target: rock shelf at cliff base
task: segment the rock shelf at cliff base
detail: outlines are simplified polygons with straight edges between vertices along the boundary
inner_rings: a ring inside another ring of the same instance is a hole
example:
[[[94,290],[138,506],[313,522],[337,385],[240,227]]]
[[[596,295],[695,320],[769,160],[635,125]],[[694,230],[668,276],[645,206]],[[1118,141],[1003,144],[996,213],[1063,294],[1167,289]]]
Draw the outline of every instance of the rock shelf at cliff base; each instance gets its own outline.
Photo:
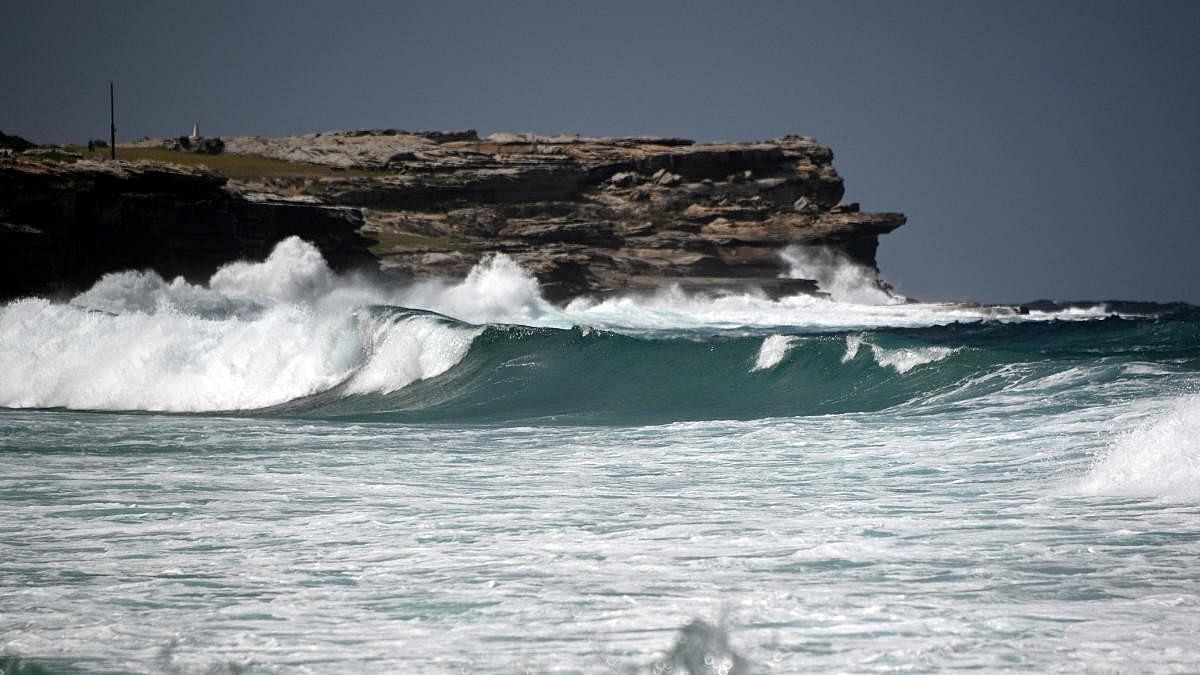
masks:
[[[118,157],[152,156],[170,161],[65,161],[22,153],[0,165],[0,297],[73,293],[85,289],[104,273],[126,269],[152,269],[163,276],[202,280],[231,259],[263,259],[277,242],[294,235],[313,242],[336,271],[359,270],[410,280],[462,277],[487,253],[503,252],[536,275],[544,296],[552,300],[652,289],[673,283],[694,291],[757,287],[772,295],[817,291],[817,281],[789,271],[780,254],[791,245],[808,245],[874,273],[878,237],[905,223],[902,213],[862,213],[857,204],[842,203],[844,185],[832,164],[832,150],[808,137],[792,136],[752,143],[697,143],[679,138],[554,136],[377,130],[323,133],[275,139],[236,137],[223,139],[224,153],[214,157],[163,149],[164,141],[148,140],[118,149]]]

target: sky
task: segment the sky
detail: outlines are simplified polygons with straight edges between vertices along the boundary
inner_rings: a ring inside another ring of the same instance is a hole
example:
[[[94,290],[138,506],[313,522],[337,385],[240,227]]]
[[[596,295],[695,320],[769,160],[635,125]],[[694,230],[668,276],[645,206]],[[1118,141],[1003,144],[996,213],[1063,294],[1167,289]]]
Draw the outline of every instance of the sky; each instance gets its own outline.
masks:
[[[868,210],[905,212],[909,224],[881,239],[879,264],[885,278],[914,298],[996,302],[1105,299],[1200,301],[1200,2],[767,2],[377,2],[79,2],[7,0],[0,7],[0,130],[46,144],[108,137],[108,81],[117,81],[118,140],[189,133],[194,122],[205,135],[280,135],[355,128],[466,129],[597,135],[658,134],[706,140],[750,141],[793,133],[814,136],[832,148],[850,200]]]

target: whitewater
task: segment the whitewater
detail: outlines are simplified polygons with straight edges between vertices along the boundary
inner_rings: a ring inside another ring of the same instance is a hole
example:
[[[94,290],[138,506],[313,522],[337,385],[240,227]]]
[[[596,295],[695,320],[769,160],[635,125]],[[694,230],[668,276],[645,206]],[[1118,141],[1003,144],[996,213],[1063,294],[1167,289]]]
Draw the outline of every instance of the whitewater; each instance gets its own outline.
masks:
[[[314,246],[292,237],[264,260],[231,262],[202,284],[131,270],[108,275],[74,298],[19,298],[0,309],[0,672],[870,672],[959,670],[1195,672],[1200,666],[1200,372],[1200,309],[1182,304],[1037,302],[1025,308],[913,302],[828,250],[793,247],[783,253],[784,275],[816,280],[824,294],[771,298],[755,290],[696,295],[674,287],[552,304],[541,298],[535,278],[502,254],[483,258],[464,280],[386,285],[372,277],[333,273]]]

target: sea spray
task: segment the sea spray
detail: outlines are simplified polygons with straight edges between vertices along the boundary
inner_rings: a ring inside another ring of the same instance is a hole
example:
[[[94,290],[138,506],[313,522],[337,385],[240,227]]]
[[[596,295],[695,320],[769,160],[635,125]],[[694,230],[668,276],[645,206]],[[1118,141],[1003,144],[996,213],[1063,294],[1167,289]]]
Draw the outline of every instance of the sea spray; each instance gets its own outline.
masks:
[[[791,336],[777,335],[771,335],[764,339],[751,371],[766,370],[778,365],[783,359],[797,338]]]
[[[314,302],[330,292],[338,280],[328,266],[319,251],[312,245],[296,237],[290,237],[278,243],[266,260],[259,262],[233,262],[222,267],[210,278],[209,288],[228,297],[247,297],[274,304]]]
[[[860,334],[849,334],[845,336],[846,349],[841,358],[843,364],[848,363],[856,357],[863,343],[863,336]]]
[[[110,274],[66,304],[31,298],[0,307],[0,406],[188,412],[250,410],[277,406],[316,396],[376,395],[387,396],[425,380],[449,377],[456,364],[471,364],[436,394],[444,402],[483,396],[470,411],[490,418],[508,413],[490,401],[512,386],[507,375],[489,375],[508,362],[530,365],[531,387],[566,387],[598,351],[614,349],[604,360],[605,367],[633,369],[628,373],[601,372],[590,376],[603,386],[567,397],[549,390],[532,395],[522,414],[616,414],[622,419],[748,417],[757,414],[805,414],[893,405],[975,374],[949,369],[935,381],[918,380],[903,388],[855,384],[856,369],[828,369],[838,358],[820,343],[796,337],[884,326],[913,328],[965,322],[1045,322],[1060,317],[1051,311],[1023,314],[969,306],[923,304],[861,305],[806,295],[770,299],[757,292],[694,294],[669,285],[654,293],[577,300],[558,308],[540,296],[535,277],[504,255],[487,256],[462,280],[387,286],[333,273],[312,245],[293,237],[280,243],[265,261],[226,264],[204,285],[133,270]],[[906,375],[921,365],[949,357],[961,344],[884,343],[872,336],[869,345],[876,364]],[[661,395],[676,399],[674,405],[639,414],[639,392],[653,390],[638,379],[661,371]],[[683,386],[675,376],[680,367],[728,375]],[[400,409],[382,399],[359,411],[429,408],[410,396]],[[1112,315],[1105,307],[1064,312],[1061,317],[1079,320]],[[851,361],[867,333],[849,332],[842,364]],[[492,331],[486,327],[512,324],[552,331]],[[731,386],[748,387],[735,406],[723,397]],[[639,338],[614,347],[603,331]],[[699,352],[685,346],[694,340],[717,340]],[[452,406],[440,408],[439,415],[463,414]],[[720,368],[709,361],[711,354],[721,354]],[[578,334],[557,333],[579,325]],[[424,388],[412,396],[434,396]],[[510,361],[493,363],[503,352]]]
[[[818,245],[801,245],[795,244],[782,249],[780,256],[789,268],[788,277],[796,279],[810,279],[816,281],[820,290],[828,294],[835,301],[855,304],[882,305],[903,303],[906,299],[888,288],[881,282],[875,269],[853,261],[842,251],[833,247]]]
[[[887,348],[867,341],[862,334],[848,334],[845,338],[846,348],[841,358],[842,363],[848,363],[855,359],[864,345],[868,347],[876,364],[882,367],[890,367],[900,374],[906,374],[915,367],[942,360],[957,352],[959,348],[936,346],[904,347]]]
[[[874,345],[870,345],[875,362],[882,367],[891,367],[901,374],[907,373],[916,367],[942,360],[955,353],[958,348],[953,348],[934,346],[929,347],[888,349]]]
[[[86,291],[74,297],[69,304],[78,308],[117,315],[137,313],[148,314],[171,311],[207,318],[224,318],[236,316],[248,318],[261,312],[263,307],[252,299],[231,296],[206,287],[190,284],[180,276],[169,282],[153,271],[123,271],[105,275]]]
[[[350,394],[391,393],[419,380],[435,377],[445,372],[463,359],[475,338],[482,330],[451,327],[431,317],[416,316],[390,321],[375,321],[370,339],[370,354],[365,363],[346,385],[345,392]]]
[[[560,314],[541,296],[537,280],[508,256],[501,254],[483,256],[479,263],[470,270],[466,278],[459,282],[429,281],[400,290],[389,298],[390,304],[430,310],[471,323],[512,323],[528,325],[537,325],[546,323],[562,325],[564,319],[554,320]]]
[[[7,306],[0,317],[0,373],[0,405],[12,407],[62,407],[90,409],[188,411],[246,409],[275,404],[321,391],[339,383],[362,363],[362,343],[350,329],[350,314],[316,316],[292,305],[272,308],[253,319],[213,319],[169,311],[112,315],[39,300],[27,300]]]
[[[623,295],[601,299],[577,298],[560,310],[550,308],[538,318],[538,325],[555,326],[585,325],[622,332],[644,334],[667,334],[698,330],[761,335],[786,330],[797,332],[837,332],[886,327],[919,327],[983,321],[1009,323],[1064,320],[1086,321],[1118,314],[1101,305],[1054,312],[1019,312],[1009,307],[986,307],[947,303],[859,304],[804,294],[771,298],[756,290],[714,293],[690,293],[675,285],[667,285],[654,292]]]
[[[1080,490],[1087,494],[1122,495],[1164,498],[1170,500],[1200,501],[1200,395],[1192,394],[1176,400],[1172,406],[1151,419],[1116,437],[1109,448],[1100,454],[1080,485]]]
[[[293,304],[320,308],[378,304],[430,310],[471,323],[508,323],[565,328],[575,325],[639,332],[697,328],[754,331],[776,327],[816,331],[840,331],[858,328],[941,325],[961,321],[1025,321],[1066,319],[1087,320],[1116,314],[1102,305],[1087,308],[1069,307],[1057,312],[1040,311],[1020,314],[1006,308],[934,303],[864,304],[802,294],[772,299],[755,290],[711,294],[686,292],[669,283],[656,292],[615,296],[601,300],[581,297],[558,309],[541,297],[536,279],[504,254],[487,255],[460,281],[427,281],[399,287],[382,287],[332,273],[314,246],[294,237],[283,240],[263,262],[234,262],[221,268],[206,286],[192,285],[179,278],[167,282],[151,272],[124,272],[107,275],[71,304],[113,313],[157,311],[164,308],[203,317],[251,316],[269,306]],[[825,264],[855,266],[851,262],[835,258]]]
[[[381,319],[367,310],[369,302],[385,300],[388,292],[333,275],[313,246],[294,237],[280,243],[262,263],[235,262],[220,269],[204,287],[178,279],[167,282],[154,273],[128,272],[106,275],[91,289],[62,305],[39,299],[22,300],[0,308],[0,406],[165,411],[247,410],[270,406],[323,392],[349,380],[348,390],[357,393],[373,389],[390,391],[441,373],[461,359],[474,333],[469,327],[443,325],[427,318]],[[476,300],[474,309],[486,312],[487,304]]]

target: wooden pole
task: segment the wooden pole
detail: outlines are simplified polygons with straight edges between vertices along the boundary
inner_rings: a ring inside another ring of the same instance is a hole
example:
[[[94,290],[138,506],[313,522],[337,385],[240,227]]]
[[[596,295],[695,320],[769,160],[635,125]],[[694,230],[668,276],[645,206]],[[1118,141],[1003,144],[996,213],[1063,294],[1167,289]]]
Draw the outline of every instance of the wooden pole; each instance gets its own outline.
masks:
[[[115,134],[116,130],[115,121],[115,92],[114,83],[110,80],[110,153],[111,159],[116,160]]]

